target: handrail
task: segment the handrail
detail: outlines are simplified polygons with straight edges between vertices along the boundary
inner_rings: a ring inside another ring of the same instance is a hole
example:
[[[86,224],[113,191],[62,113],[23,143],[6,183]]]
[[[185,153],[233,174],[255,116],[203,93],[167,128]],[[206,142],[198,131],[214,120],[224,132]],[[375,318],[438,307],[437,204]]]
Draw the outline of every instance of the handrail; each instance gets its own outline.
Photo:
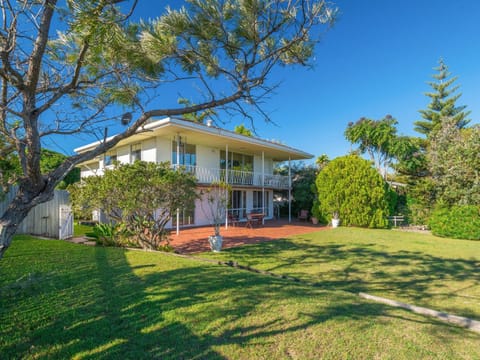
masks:
[[[223,181],[227,178],[225,169],[213,168],[207,168],[190,165],[179,165],[173,164],[172,169],[182,169],[182,170],[195,175],[199,183],[206,184]],[[262,187],[262,185],[262,174],[248,171],[229,169],[228,172],[228,185],[254,186]],[[263,186],[269,188],[288,189],[289,185],[288,176],[269,174],[265,174],[263,177],[264,182]]]

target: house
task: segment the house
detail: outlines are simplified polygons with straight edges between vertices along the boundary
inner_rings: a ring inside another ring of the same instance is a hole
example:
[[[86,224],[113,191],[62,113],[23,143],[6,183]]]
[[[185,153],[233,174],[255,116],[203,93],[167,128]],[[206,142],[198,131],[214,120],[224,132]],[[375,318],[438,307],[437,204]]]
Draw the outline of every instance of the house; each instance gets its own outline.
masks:
[[[159,120],[153,120],[148,123],[136,134],[122,141],[103,156],[86,162],[80,165],[82,178],[93,175],[101,175],[105,169],[113,166],[114,160],[123,163],[132,163],[137,160],[157,162],[170,162],[173,167],[178,167],[195,174],[200,188],[209,186],[213,182],[223,181],[229,184],[232,189],[228,214],[240,220],[245,219],[250,212],[262,212],[267,220],[273,218],[273,194],[275,190],[291,190],[291,177],[274,174],[275,163],[294,160],[311,159],[313,155],[276,142],[246,136],[213,126],[210,120],[207,125],[174,118],[167,118]],[[169,227],[196,226],[209,224],[201,198],[196,201],[193,211],[182,211],[170,222]],[[75,149],[78,154],[96,147],[98,141]]]

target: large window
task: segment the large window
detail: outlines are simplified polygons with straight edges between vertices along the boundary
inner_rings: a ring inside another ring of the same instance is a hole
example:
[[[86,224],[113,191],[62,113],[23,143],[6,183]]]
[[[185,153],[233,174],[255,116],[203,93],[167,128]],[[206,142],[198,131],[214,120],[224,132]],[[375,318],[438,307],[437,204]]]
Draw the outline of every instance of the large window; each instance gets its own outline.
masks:
[[[237,170],[253,172],[253,156],[249,155],[232,152],[228,152],[228,170]],[[220,155],[220,169],[226,169],[227,160],[226,159],[226,151],[221,150]]]
[[[238,219],[242,219],[246,217],[246,191],[242,190],[233,190],[230,197],[231,201],[229,212],[231,214],[236,218]]]
[[[190,166],[196,166],[196,146],[191,144],[187,144],[183,142],[180,142],[180,146],[177,146],[177,141],[173,140],[172,143],[172,154],[171,163],[174,164]],[[179,155],[177,160],[177,147],[179,149]]]
[[[253,191],[253,207],[252,211],[257,212],[261,212],[265,214],[267,216],[269,216],[269,211],[270,193],[267,191],[264,192],[260,191]],[[265,194],[265,204],[263,204],[263,194]]]

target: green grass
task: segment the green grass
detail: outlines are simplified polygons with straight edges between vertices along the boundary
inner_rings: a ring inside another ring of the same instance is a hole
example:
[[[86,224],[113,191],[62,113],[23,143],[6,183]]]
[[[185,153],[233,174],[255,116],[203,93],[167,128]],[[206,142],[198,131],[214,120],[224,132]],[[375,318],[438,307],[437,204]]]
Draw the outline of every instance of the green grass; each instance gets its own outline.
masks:
[[[84,225],[80,224],[77,222],[75,222],[74,225],[74,235],[75,237],[86,236],[84,235],[90,236],[92,235],[94,226],[88,225]]]
[[[114,248],[90,247],[51,240],[38,240],[19,235],[0,263],[0,358],[52,359],[193,359],[360,359],[385,358],[406,359],[427,358],[480,359],[480,335],[402,310],[362,300],[354,295],[331,286],[325,289],[294,283],[235,269],[176,257],[171,255]],[[290,241],[292,249],[276,250],[267,244],[265,259],[274,259],[277,252],[295,251],[295,246],[301,247],[305,253],[310,243],[312,249],[305,261],[314,263],[314,253],[320,253],[315,241],[307,237]],[[258,248],[252,256],[262,258]],[[285,269],[296,264],[291,263],[275,270]]]
[[[327,290],[343,290],[355,293],[365,292],[414,304],[473,318],[480,320],[480,242],[476,241],[446,239],[424,234],[387,230],[375,230],[352,228],[339,228],[331,231],[323,231],[276,241],[231,249],[218,254],[205,254],[203,256],[236,261],[242,264],[277,273],[294,276]]]

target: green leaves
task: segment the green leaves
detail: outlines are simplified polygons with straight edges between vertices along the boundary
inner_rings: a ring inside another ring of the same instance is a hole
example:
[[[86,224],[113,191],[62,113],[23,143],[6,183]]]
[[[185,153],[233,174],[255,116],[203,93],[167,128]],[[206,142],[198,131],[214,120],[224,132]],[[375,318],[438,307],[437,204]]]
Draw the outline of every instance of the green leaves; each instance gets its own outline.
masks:
[[[448,72],[448,68],[442,59],[439,59],[439,65],[435,70],[439,72],[433,76],[437,81],[428,83],[434,91],[424,94],[431,99],[428,109],[419,111],[423,119],[415,122],[415,126],[414,130],[430,138],[441,126],[442,119],[449,118],[453,119],[458,128],[463,128],[471,121],[468,118],[470,111],[464,111],[467,106],[457,106],[456,103],[461,94],[453,95],[460,86],[455,86],[451,87],[458,77],[450,77],[452,73]]]
[[[322,213],[327,219],[331,219],[334,213],[338,213],[342,224],[346,226],[355,226],[377,228],[383,228],[387,226],[388,206],[387,199],[388,195],[385,183],[380,175],[371,165],[367,160],[362,159],[356,155],[349,155],[337,158],[328,163],[318,175],[316,180],[316,184],[318,193],[319,207]]]
[[[120,164],[114,169],[105,171],[104,176],[94,176],[85,178],[83,182],[71,188],[72,201],[76,209],[85,212],[89,210],[100,209],[111,219],[125,224],[128,230],[135,235],[140,246],[152,249],[159,248],[161,242],[165,240],[165,227],[174,212],[178,209],[189,208],[197,196],[195,191],[196,179],[192,174],[171,169],[168,163],[160,164],[138,161],[133,164]]]

